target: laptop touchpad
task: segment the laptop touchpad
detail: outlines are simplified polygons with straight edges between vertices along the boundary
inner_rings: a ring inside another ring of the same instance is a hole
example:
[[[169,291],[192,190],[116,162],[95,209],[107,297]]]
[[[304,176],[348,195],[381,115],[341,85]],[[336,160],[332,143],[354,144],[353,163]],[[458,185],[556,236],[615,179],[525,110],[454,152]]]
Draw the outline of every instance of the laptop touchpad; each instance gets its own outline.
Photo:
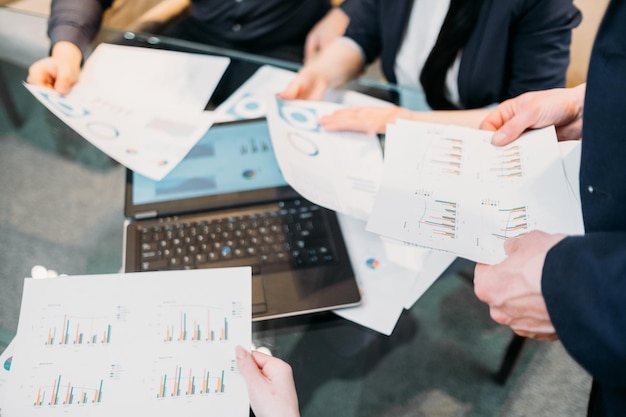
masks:
[[[263,313],[267,311],[267,303],[266,301],[262,277],[258,276],[252,276],[252,314],[256,314]]]

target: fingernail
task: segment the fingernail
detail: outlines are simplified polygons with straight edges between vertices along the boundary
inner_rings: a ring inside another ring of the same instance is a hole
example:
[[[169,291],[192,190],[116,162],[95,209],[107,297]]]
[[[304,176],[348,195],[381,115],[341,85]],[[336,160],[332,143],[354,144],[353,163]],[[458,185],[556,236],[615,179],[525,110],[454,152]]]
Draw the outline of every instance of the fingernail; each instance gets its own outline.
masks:
[[[493,144],[497,144],[501,143],[506,140],[507,136],[504,132],[498,131],[492,137],[491,143]]]
[[[236,346],[235,348],[236,352],[236,358],[239,359],[245,358],[247,354],[247,352],[244,348],[240,346]]]

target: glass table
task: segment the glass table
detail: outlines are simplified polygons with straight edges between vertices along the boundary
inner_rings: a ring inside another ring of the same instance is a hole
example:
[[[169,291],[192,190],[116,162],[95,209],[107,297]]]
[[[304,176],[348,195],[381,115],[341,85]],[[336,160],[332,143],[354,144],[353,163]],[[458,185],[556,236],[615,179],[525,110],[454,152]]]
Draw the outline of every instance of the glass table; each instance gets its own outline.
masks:
[[[505,381],[497,377],[513,336],[510,329],[492,323],[487,308],[474,297],[471,281],[472,263],[458,259],[410,309],[404,312],[391,336],[385,336],[341,318],[330,312],[253,323],[253,341],[256,346],[263,346],[292,365],[303,416],[360,416],[435,415],[498,416],[538,345],[531,341],[527,343],[510,377]],[[22,279],[36,263],[67,274],[117,273],[121,267],[122,241],[124,169],[52,117],[14,81],[11,86],[19,110],[26,122],[19,128],[10,127],[4,115],[0,116],[0,192],[4,196],[0,205],[1,256],[1,292],[10,302],[0,302],[1,327],[16,329]],[[168,49],[227,56],[247,69],[247,77],[259,66],[266,64],[297,71],[297,64],[150,34],[103,29],[97,41],[144,47]],[[396,103],[401,99],[401,89],[373,79],[359,79],[345,87]],[[222,83],[207,105],[207,109],[213,108],[232,93],[238,84]],[[6,68],[13,81],[24,76],[24,69]]]

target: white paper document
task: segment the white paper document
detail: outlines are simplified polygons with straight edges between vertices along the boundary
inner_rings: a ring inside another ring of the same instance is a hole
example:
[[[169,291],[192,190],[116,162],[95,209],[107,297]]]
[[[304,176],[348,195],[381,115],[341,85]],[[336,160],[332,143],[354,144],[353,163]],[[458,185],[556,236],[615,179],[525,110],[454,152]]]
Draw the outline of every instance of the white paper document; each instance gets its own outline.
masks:
[[[366,222],[346,215],[338,214],[338,219],[346,244],[353,269],[357,279],[362,298],[361,304],[357,306],[335,310],[335,314],[386,335],[391,334],[403,310],[408,292],[420,272],[405,268],[392,262],[388,259],[380,236],[365,230]]]
[[[278,98],[269,101],[267,118],[275,154],[285,180],[304,197],[319,205],[363,220],[367,219],[371,211],[382,173],[382,150],[377,136],[350,132],[326,132],[317,121],[322,115],[330,114],[343,106],[333,103],[310,101],[285,101]]]
[[[195,416],[220,415],[248,417],[249,405],[245,383],[236,366],[235,345],[251,346],[251,271],[249,267],[238,268],[64,277],[41,280],[26,278],[14,354],[2,416],[96,416],[135,415],[168,416],[174,415]]]
[[[267,116],[268,101],[274,99],[277,94],[285,90],[289,84],[296,76],[295,72],[268,65],[263,65],[227,99],[215,111],[221,118],[229,120],[253,119]],[[391,106],[391,103],[355,91],[328,89],[323,101],[340,104],[351,107],[382,106]]]
[[[179,52],[105,44],[100,44],[84,65],[79,81],[66,96],[49,89],[28,84],[26,88],[59,119],[109,156],[129,168],[155,180],[160,180],[181,160],[212,124],[214,118],[210,112],[205,112],[204,108],[230,61],[226,58]]]
[[[277,94],[285,89],[296,74],[295,72],[267,65],[263,65],[226,100],[215,109],[215,112],[223,116],[227,119],[234,120],[251,119],[265,117],[268,109],[267,101],[271,99]]]
[[[572,196],[565,175],[554,128],[530,131],[508,146],[496,147],[490,143],[493,133],[467,128],[401,120],[387,127],[384,174],[367,228],[371,231],[395,239],[433,249],[442,250],[473,261],[493,264],[505,259],[503,243],[506,238],[522,235],[535,228],[550,233],[580,234],[584,232],[580,207]]]

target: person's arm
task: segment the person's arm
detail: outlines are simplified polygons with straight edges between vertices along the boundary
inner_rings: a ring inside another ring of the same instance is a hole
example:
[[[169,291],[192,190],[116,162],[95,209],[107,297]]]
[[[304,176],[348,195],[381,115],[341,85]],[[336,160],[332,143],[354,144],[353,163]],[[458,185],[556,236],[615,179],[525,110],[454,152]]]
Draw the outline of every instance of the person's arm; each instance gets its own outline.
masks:
[[[52,46],[61,41],[66,41],[71,42],[76,45],[84,56],[91,42],[95,37],[100,27],[104,11],[111,6],[113,0],[53,0],[51,4],[50,15],[48,25],[48,34]]]
[[[626,316],[624,309],[626,301],[626,231],[587,232],[584,236],[568,237],[553,248],[547,254],[543,270],[542,289],[549,314],[563,344],[574,359],[603,384],[624,387],[626,379]],[[618,212],[613,216],[622,216]]]
[[[100,27],[103,11],[111,5],[112,0],[53,0],[51,4],[51,11],[48,26],[48,32],[51,42],[50,56],[35,62],[30,66],[27,82],[55,89],[62,94],[67,94],[71,88],[78,80],[82,61],[89,45]]]
[[[349,17],[341,7],[333,7],[309,32],[306,38],[304,52],[304,62],[305,64],[317,55],[320,51],[334,40],[344,34],[345,30],[349,23]]]
[[[510,57],[510,68],[505,69],[510,75],[506,80],[506,97],[513,97],[526,92],[554,88],[562,88],[566,86],[566,74],[570,59],[571,31],[581,23],[581,13],[574,5],[572,0],[547,0],[537,1],[531,0],[525,2],[523,13],[511,22]]]
[[[236,346],[236,353],[237,365],[247,384],[251,407],[256,417],[299,417],[299,412],[297,395],[291,367],[285,362],[281,360],[257,351],[249,352],[240,346]]]
[[[424,111],[413,111],[397,106],[388,107],[359,107],[342,109],[321,118],[319,122],[327,131],[351,131],[364,132],[370,134],[385,133],[387,124],[392,123],[399,119],[403,119],[435,123],[450,124],[478,128],[481,122],[489,113],[490,109],[456,110]]]

